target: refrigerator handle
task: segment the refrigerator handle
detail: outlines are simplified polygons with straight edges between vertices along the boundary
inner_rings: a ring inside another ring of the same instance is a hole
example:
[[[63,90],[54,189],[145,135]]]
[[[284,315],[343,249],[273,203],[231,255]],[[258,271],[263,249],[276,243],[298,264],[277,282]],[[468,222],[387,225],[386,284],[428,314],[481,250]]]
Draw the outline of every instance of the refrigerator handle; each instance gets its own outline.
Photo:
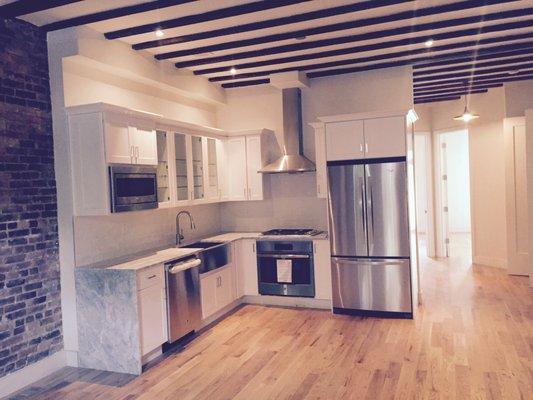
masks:
[[[367,199],[367,212],[371,214],[367,220],[368,242],[368,246],[369,254],[371,254],[373,246],[374,238],[374,231],[373,227],[374,223],[373,200],[372,185],[367,183],[367,187],[369,190],[369,195]]]

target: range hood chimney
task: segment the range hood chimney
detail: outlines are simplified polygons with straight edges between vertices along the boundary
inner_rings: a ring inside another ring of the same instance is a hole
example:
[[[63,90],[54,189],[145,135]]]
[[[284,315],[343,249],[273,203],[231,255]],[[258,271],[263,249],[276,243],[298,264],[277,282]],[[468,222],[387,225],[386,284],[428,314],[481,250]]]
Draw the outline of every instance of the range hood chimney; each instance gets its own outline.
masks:
[[[315,164],[303,155],[302,109],[301,106],[301,92],[299,88],[282,89],[283,125],[283,129],[281,141],[279,144],[282,152],[282,156],[272,163],[266,166],[258,172],[268,174],[285,173],[311,172],[316,170]],[[278,136],[278,142],[280,141]]]

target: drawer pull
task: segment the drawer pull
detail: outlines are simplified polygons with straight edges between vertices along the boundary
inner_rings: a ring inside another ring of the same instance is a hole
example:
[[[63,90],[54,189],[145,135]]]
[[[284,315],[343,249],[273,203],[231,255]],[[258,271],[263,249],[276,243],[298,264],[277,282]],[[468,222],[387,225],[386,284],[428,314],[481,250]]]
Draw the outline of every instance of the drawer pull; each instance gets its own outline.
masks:
[[[173,265],[173,266],[168,269],[169,273],[174,274],[175,274],[186,269],[192,268],[200,265],[202,260],[198,259],[194,259],[189,261],[188,261]]]
[[[156,277],[155,273],[154,275],[148,276],[147,279],[152,279]]]

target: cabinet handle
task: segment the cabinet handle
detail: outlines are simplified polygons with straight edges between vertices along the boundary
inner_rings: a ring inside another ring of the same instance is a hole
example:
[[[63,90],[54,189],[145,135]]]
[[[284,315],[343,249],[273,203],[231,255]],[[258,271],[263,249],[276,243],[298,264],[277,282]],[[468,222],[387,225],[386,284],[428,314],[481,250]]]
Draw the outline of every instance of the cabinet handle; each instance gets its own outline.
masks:
[[[132,164],[134,161],[133,162],[134,155],[134,146],[130,146],[130,157],[132,160]]]
[[[156,275],[150,275],[152,276],[148,276],[147,279],[152,279],[156,277]]]
[[[368,153],[368,143],[365,142],[365,153]]]
[[[254,241],[253,246],[253,253],[257,252],[256,251],[256,244]]]
[[[363,152],[363,145],[364,144],[360,143],[360,152]]]

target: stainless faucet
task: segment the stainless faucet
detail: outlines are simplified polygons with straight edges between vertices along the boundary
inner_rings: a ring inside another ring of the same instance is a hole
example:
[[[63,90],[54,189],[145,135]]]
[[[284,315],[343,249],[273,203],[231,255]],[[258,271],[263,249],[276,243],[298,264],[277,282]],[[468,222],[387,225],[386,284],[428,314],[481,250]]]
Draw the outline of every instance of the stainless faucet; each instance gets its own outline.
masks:
[[[179,219],[180,215],[184,214],[188,216],[189,218],[190,224],[190,228],[192,229],[196,229],[196,228],[193,217],[192,216],[189,211],[183,210],[176,215],[176,245],[180,245],[182,240],[184,239],[183,233],[180,227]]]

